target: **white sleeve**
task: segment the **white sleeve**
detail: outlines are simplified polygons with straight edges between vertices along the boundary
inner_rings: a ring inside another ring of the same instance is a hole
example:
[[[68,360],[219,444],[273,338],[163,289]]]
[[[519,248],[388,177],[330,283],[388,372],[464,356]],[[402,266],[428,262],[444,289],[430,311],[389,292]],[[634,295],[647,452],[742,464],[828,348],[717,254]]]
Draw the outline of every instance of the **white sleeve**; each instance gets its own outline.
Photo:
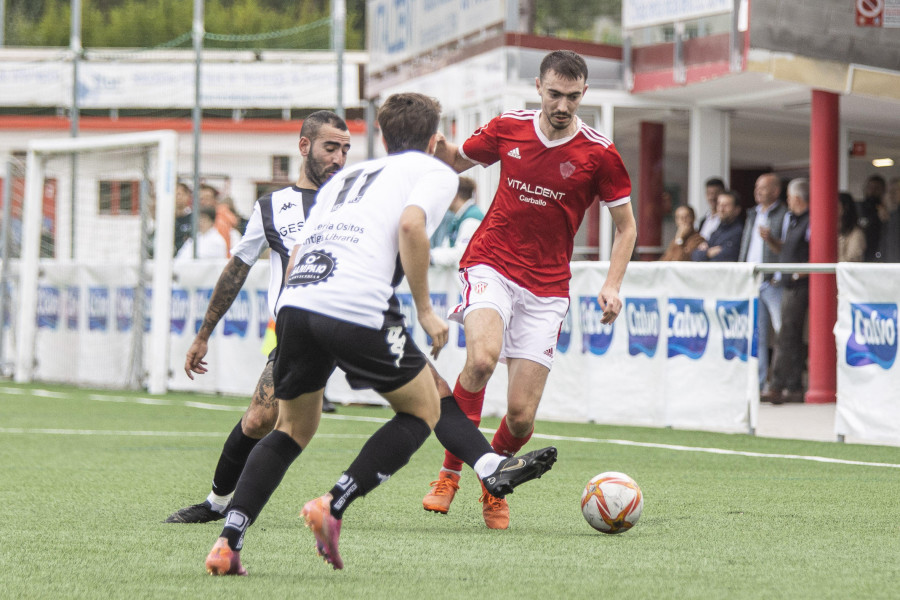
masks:
[[[254,206],[253,212],[249,220],[243,236],[238,244],[232,247],[232,256],[237,257],[245,264],[252,266],[258,259],[261,254],[268,245],[263,225],[259,201]]]
[[[418,179],[405,206],[415,205],[421,207],[426,215],[426,230],[429,237],[434,233],[456,194],[459,183],[459,176],[447,166],[435,160],[434,167]]]
[[[190,237],[188,237],[179,249],[175,256],[175,261],[179,262],[193,258],[193,239]]]

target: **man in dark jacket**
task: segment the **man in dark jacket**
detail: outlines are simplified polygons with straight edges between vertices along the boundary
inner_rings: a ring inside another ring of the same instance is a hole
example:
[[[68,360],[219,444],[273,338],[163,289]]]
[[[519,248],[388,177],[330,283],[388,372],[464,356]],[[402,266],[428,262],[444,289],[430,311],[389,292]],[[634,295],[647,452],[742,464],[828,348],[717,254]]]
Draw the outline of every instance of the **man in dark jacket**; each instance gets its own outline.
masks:
[[[717,213],[721,221],[719,227],[713,232],[708,241],[700,244],[692,254],[692,261],[705,261],[726,262],[738,260],[743,229],[742,209],[736,191],[724,191],[719,194],[717,201]]]

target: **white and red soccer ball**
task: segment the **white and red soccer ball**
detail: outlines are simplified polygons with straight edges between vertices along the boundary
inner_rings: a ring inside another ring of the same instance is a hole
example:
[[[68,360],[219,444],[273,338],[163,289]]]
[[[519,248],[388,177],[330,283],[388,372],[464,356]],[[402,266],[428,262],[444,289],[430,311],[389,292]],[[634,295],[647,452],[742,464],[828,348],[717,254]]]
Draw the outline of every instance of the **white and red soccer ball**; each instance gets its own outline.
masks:
[[[582,494],[581,505],[583,516],[593,528],[603,533],[614,534],[625,532],[635,525],[641,514],[643,506],[643,495],[637,483],[628,475],[618,472],[604,472],[592,478],[586,485]]]

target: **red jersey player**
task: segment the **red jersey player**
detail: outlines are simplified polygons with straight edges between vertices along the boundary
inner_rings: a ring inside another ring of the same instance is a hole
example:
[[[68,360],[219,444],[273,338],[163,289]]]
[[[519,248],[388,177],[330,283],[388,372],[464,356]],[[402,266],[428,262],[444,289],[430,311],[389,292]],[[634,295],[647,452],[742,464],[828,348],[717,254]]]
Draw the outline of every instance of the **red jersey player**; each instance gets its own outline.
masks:
[[[553,51],[543,59],[535,86],[541,99],[541,111],[523,110],[505,112],[479,129],[459,147],[441,140],[435,154],[460,173],[476,164],[486,166],[501,161],[500,181],[494,200],[459,264],[464,290],[462,303],[454,309],[451,319],[463,322],[467,345],[467,360],[453,391],[458,404],[473,422],[479,423],[486,385],[499,359],[508,363],[508,409],[491,443],[497,453],[513,455],[530,439],[538,406],[551,367],[558,334],[569,305],[570,264],[575,235],[589,206],[596,197],[608,208],[616,227],[608,274],[598,296],[604,323],[614,322],[623,305],[618,293],[636,240],[636,227],[630,201],[631,185],[624,163],[610,140],[581,121],[575,114],[586,90],[587,68],[581,56],[571,51]],[[458,487],[462,463],[448,451],[438,479],[423,500],[425,510],[446,513]],[[508,504],[482,490],[483,515],[488,528],[506,529],[510,521]]]

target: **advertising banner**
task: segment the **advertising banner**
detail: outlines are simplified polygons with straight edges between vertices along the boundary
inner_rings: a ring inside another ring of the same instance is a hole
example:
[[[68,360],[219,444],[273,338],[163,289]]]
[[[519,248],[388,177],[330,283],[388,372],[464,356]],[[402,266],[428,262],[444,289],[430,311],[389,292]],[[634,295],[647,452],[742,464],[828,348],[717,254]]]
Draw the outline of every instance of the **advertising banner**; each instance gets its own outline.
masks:
[[[641,263],[630,264],[621,292],[623,308],[616,322],[604,324],[597,296],[606,275],[607,263],[573,263],[569,311],[561,327],[538,417],[544,419],[739,432],[749,431],[756,401],[756,360],[751,350],[752,301],[757,289],[751,265],[736,263],[711,264]],[[48,264],[38,292],[37,379],[89,385],[118,386],[134,363],[133,339],[136,268],[122,270],[121,266]],[[199,329],[223,264],[223,260],[176,262],[169,328],[169,388],[174,390],[251,396],[266,361],[263,342],[269,317],[266,298],[269,264],[262,260],[252,268],[245,285],[210,337],[207,356],[209,372],[190,381],[184,371],[185,355]],[[463,327],[450,322],[450,338],[434,365],[452,387],[465,362],[466,342]],[[459,302],[461,287],[454,269],[431,268],[429,285],[433,303],[443,315]],[[487,386],[484,415],[497,416],[506,412],[508,371],[501,363]],[[384,403],[374,392],[351,390],[341,372],[335,372],[325,390],[331,400],[338,402]],[[403,283],[397,294],[413,340],[427,353],[430,342],[417,321],[411,294]],[[872,363],[888,360],[882,348],[872,350]]]
[[[847,436],[877,442],[900,444],[900,378],[900,367],[897,360],[898,338],[898,307],[900,283],[900,266],[891,264],[839,263],[836,270],[838,290],[838,313],[834,331],[837,350],[837,403],[835,417],[835,433],[840,436]]]

